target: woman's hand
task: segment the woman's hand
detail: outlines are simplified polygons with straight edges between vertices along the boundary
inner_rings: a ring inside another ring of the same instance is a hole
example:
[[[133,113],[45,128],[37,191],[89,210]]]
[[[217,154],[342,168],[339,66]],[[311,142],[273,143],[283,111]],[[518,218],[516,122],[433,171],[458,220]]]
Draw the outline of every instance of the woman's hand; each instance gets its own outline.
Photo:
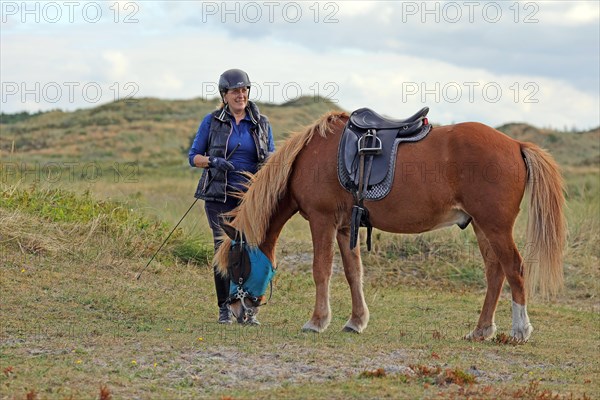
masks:
[[[211,168],[215,168],[224,172],[234,170],[235,168],[233,164],[225,159],[226,158],[218,157],[209,157],[209,162],[208,166]]]

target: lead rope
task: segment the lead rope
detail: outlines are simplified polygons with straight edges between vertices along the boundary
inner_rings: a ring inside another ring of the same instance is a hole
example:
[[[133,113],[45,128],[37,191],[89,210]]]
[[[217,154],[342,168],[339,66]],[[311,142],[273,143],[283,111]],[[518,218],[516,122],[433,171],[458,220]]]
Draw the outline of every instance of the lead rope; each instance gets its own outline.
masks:
[[[270,292],[269,297],[266,302],[258,305],[259,306],[263,306],[267,304],[268,304],[272,297],[273,289],[273,284],[271,279],[270,284]]]

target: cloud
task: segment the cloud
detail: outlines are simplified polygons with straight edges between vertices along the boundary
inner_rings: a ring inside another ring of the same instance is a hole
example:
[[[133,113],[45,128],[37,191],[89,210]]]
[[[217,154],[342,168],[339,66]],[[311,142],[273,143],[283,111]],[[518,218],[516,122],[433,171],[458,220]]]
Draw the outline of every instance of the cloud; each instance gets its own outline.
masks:
[[[597,24],[600,20],[600,3],[593,1],[574,1],[570,2],[549,2],[543,3],[544,10],[546,10],[543,15],[543,20],[554,25],[572,26],[576,26]]]
[[[110,50],[103,52],[102,56],[108,63],[106,75],[111,79],[118,80],[128,75],[129,71],[129,62],[127,58],[123,53],[118,51]]]
[[[331,98],[347,109],[369,106],[382,113],[401,118],[428,104],[431,108],[432,120],[439,123],[478,120],[493,125],[513,120],[528,121],[541,126],[575,126],[586,128],[599,125],[600,67],[598,5],[592,2],[204,2],[197,1],[161,2],[128,2],[113,5],[102,3],[102,19],[95,23],[84,21],[29,24],[12,15],[2,26],[0,67],[4,86],[2,108],[6,112],[34,109],[89,107],[131,94],[133,87],[137,96],[184,98],[216,96],[215,84],[221,72],[232,67],[246,69],[254,84],[252,96],[262,101],[282,102],[300,95],[319,95]],[[65,92],[59,101],[44,102],[44,96],[23,95],[21,88],[32,89],[38,83],[41,91],[50,82],[58,82]],[[71,102],[69,82],[77,82]],[[97,87],[101,88],[102,96],[92,96]]]

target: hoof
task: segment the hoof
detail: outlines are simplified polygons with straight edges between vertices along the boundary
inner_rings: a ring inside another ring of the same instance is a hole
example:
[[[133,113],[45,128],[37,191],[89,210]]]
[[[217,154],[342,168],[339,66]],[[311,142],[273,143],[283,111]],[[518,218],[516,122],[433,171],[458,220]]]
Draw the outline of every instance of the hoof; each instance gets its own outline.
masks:
[[[496,332],[496,326],[497,325],[493,324],[489,326],[484,328],[477,328],[468,334],[464,336],[464,340],[477,341],[482,341],[490,338],[494,336]]]
[[[310,332],[319,333],[323,332],[326,328],[327,327],[319,327],[310,321],[304,324],[304,326],[300,329],[304,332]]]
[[[344,332],[351,333],[360,334],[361,332],[350,326],[346,325],[342,330]]]
[[[513,341],[517,343],[524,343],[528,341],[533,331],[534,330],[532,324],[528,324],[517,328],[513,328],[510,335]]]
[[[347,332],[360,333],[366,328],[368,321],[368,316],[367,314],[367,318],[362,320],[350,318],[346,323],[343,329],[343,332]]]
[[[527,313],[527,309],[525,305],[521,305],[513,301],[512,308],[512,322],[511,337],[515,342],[520,343],[526,343],[530,336],[533,331],[533,327],[529,321],[529,318]]]
[[[322,332],[313,327],[311,327],[303,326],[301,329],[302,332],[311,333],[320,333]]]

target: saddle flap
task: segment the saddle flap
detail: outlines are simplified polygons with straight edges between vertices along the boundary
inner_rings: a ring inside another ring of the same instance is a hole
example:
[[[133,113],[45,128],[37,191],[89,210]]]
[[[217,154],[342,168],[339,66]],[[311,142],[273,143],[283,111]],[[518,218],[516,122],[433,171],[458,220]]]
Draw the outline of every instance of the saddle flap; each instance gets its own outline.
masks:
[[[389,156],[390,158],[393,148],[393,144],[396,138],[395,131],[386,131],[378,131],[377,137],[380,141],[381,150],[377,155],[373,157],[371,170],[371,174],[368,181],[368,185],[376,184],[382,181],[387,174],[388,170]],[[344,150],[344,165],[353,182],[358,186],[359,174],[359,168],[360,155],[358,149],[360,140],[363,136],[349,129],[348,134],[344,134],[341,145]]]

